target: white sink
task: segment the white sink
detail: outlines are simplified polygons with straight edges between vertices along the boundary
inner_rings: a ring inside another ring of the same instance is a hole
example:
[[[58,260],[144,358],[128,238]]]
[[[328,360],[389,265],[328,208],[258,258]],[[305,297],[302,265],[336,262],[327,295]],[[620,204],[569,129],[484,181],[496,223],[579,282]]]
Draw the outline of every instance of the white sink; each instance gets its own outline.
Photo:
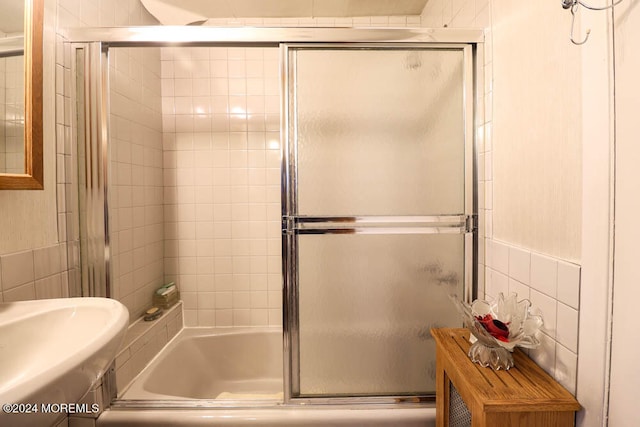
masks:
[[[0,303],[0,404],[26,404],[22,407],[15,407],[9,412],[23,412],[36,406],[39,412],[19,415],[8,413],[4,405],[0,411],[0,425],[49,425],[61,416],[60,409],[54,405],[48,408],[56,413],[42,413],[42,404],[75,404],[83,397],[104,373],[114,359],[117,351],[123,340],[129,317],[126,307],[116,300],[104,298],[63,298],[56,299]]]

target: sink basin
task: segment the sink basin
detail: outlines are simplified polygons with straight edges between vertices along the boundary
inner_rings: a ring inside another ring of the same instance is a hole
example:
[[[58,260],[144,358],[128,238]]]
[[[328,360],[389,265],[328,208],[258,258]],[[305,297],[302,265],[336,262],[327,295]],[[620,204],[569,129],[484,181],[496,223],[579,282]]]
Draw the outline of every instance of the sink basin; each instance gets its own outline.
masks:
[[[49,425],[61,416],[60,410],[54,405],[52,412],[42,413],[42,404],[77,403],[104,373],[114,359],[117,351],[123,340],[129,317],[126,307],[116,300],[104,298],[62,298],[56,299],[0,303],[0,404],[19,404],[36,405],[39,412],[19,415],[5,413],[5,406],[0,413],[0,425]],[[19,413],[29,408],[13,408]]]

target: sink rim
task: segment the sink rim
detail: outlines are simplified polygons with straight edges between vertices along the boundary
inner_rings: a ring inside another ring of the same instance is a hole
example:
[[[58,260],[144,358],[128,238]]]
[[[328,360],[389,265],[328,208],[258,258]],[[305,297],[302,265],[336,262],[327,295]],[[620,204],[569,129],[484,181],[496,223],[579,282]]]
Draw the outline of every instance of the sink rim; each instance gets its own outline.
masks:
[[[0,386],[0,401],[12,403],[25,403],[29,398],[64,376],[81,367],[89,374],[100,377],[109,365],[96,369],[88,364],[99,355],[101,351],[108,351],[108,358],[112,361],[124,338],[129,316],[127,308],[115,299],[96,297],[77,297],[0,303],[0,328],[11,328],[13,323],[17,324],[48,313],[71,310],[63,315],[63,323],[72,322],[71,318],[88,309],[97,309],[107,313],[105,321],[98,330],[89,330],[84,341],[82,335],[76,338],[84,342],[73,349],[73,353],[66,353],[64,347],[57,349],[55,344],[47,344],[39,351],[46,351],[51,362],[42,367],[28,367],[28,374],[19,381],[10,381],[6,387]],[[79,321],[87,317],[78,317]]]

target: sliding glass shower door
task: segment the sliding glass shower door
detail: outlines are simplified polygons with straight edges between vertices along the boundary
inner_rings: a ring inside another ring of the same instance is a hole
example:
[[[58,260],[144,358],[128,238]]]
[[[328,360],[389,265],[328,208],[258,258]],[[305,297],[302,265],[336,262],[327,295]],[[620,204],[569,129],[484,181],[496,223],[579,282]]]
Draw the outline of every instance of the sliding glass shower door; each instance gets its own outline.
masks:
[[[473,170],[471,49],[465,45],[435,46],[290,45],[282,48],[286,67],[286,118],[283,131],[286,135],[284,167],[283,234],[286,303],[285,326],[290,356],[287,383],[292,398],[351,396],[431,395],[435,389],[435,349],[428,330],[433,326],[459,326],[459,317],[448,295],[470,293],[473,237]]]

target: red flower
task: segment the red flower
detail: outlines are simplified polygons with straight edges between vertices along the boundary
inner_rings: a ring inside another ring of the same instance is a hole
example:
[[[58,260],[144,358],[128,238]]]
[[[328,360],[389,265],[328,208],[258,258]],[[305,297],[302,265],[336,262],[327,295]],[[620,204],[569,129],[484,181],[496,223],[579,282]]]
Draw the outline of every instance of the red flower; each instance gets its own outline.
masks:
[[[495,338],[499,340],[504,342],[508,342],[509,332],[508,325],[497,319],[493,319],[492,314],[487,314],[484,316],[476,316],[476,319],[481,323],[485,330]]]

